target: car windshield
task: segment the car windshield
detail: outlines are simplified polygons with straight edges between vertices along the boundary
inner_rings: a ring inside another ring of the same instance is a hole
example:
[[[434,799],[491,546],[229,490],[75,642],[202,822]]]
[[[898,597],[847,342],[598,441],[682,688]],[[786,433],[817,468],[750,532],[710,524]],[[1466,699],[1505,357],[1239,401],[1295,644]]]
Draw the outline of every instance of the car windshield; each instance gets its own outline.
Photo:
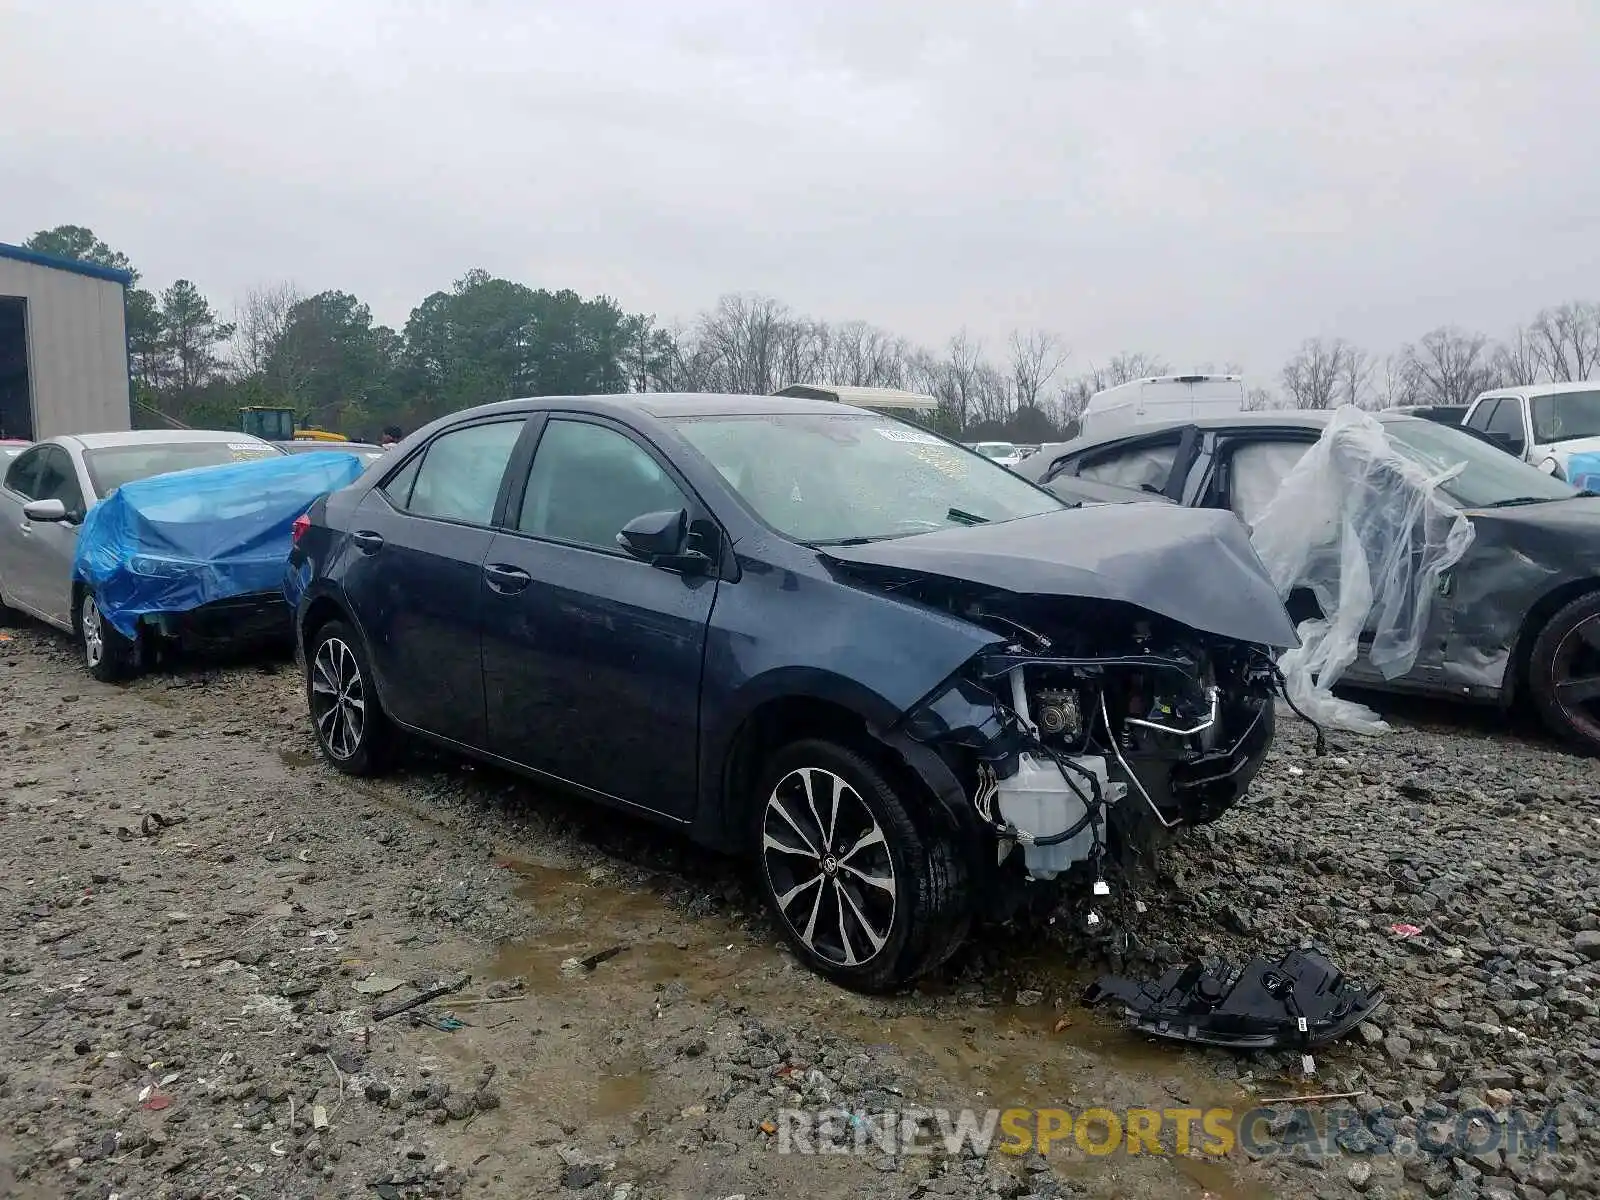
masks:
[[[1015,453],[1015,448],[1011,445],[1006,443],[988,442],[986,443],[979,443],[973,448],[980,454],[991,459],[996,459],[1008,457]]]
[[[273,456],[280,452],[264,442],[242,440],[190,441],[166,443],[138,443],[89,449],[84,452],[85,464],[96,495],[102,497],[123,484],[157,475],[191,468],[211,466]]]
[[[960,525],[1005,521],[1065,507],[1059,500],[996,464],[915,426],[876,414],[844,412],[679,418],[673,422],[686,441],[703,455],[768,525],[793,540],[814,544],[833,544],[890,538]]]
[[[1578,489],[1517,459],[1494,446],[1460,430],[1418,417],[1385,422],[1385,431],[1402,452],[1431,473],[1445,472],[1461,464],[1460,472],[1441,484],[1442,491],[1461,507],[1472,508],[1567,499],[1578,494]]]
[[[1588,390],[1536,396],[1531,400],[1530,413],[1535,443],[1547,444],[1587,437],[1600,437],[1600,390]]]

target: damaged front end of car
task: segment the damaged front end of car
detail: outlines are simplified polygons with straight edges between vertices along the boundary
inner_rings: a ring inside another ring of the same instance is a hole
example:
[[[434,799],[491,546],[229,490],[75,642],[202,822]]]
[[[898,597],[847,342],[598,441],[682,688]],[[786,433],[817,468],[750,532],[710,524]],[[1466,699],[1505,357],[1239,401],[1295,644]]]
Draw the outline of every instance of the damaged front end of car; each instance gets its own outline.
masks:
[[[1030,882],[1080,876],[1105,895],[1107,867],[1146,856],[1180,829],[1213,822],[1242,798],[1270,749],[1281,682],[1272,650],[1295,643],[1293,627],[1232,514],[1129,506],[1071,514],[1072,525],[1050,522],[1073,540],[1064,548],[1021,520],[1006,535],[1016,544],[996,550],[992,531],[981,555],[962,556],[960,535],[945,538],[951,553],[940,557],[934,535],[853,552],[849,569],[859,581],[979,625],[998,637],[904,714],[896,732],[936,752],[960,783],[977,821],[994,840],[982,865],[1004,880]],[[1094,544],[1118,547],[1110,553],[1084,551]]]
[[[1128,850],[1157,845],[1174,829],[1213,822],[1239,800],[1264,759],[1272,739],[1275,680],[1270,658],[1257,647],[1206,636],[1116,603],[1049,604],[1017,599],[1054,610],[1054,622],[1038,614],[1018,638],[976,658],[942,689],[906,716],[906,735],[936,748],[969,787],[975,810],[1005,846],[1021,846],[1027,873],[1046,880],[1109,849],[1112,830]],[[966,614],[980,622],[1008,623],[992,596]]]

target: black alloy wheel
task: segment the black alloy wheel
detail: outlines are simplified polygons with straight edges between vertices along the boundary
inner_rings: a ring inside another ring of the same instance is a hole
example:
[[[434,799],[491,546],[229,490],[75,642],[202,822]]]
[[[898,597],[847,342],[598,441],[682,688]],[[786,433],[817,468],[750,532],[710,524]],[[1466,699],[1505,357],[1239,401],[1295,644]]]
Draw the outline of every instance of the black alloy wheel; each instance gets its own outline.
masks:
[[[316,629],[307,657],[307,702],[317,742],[322,753],[338,770],[355,775],[377,774],[390,763],[394,730],[383,711],[371,683],[371,671],[356,633],[341,621],[332,621]]]
[[[1529,681],[1533,700],[1548,728],[1573,744],[1592,753],[1600,753],[1600,593],[1590,593],[1567,604],[1549,620],[1534,643],[1529,663]]]
[[[873,761],[849,747],[821,739],[806,739],[781,750],[771,759],[758,799],[755,827],[761,886],[773,915],[796,953],[813,970],[845,986],[870,993],[895,989],[943,962],[964,938],[971,919],[965,871],[951,835],[930,821],[924,797],[906,794]]]

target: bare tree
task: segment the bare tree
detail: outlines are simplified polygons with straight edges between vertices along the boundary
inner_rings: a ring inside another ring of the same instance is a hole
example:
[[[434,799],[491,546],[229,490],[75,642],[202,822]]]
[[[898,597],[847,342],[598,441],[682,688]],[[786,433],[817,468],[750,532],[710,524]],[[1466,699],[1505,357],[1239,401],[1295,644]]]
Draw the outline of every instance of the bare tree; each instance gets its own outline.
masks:
[[[234,332],[231,341],[231,361],[235,372],[246,377],[259,376],[265,372],[269,361],[277,350],[288,327],[293,310],[305,298],[291,281],[251,288],[235,306]]]
[[[1544,369],[1555,382],[1582,381],[1589,379],[1600,364],[1600,307],[1582,302],[1572,302],[1539,312],[1530,330],[1530,334],[1541,356]]]
[[[1135,351],[1122,351],[1113,356],[1102,369],[1090,363],[1082,380],[1091,388],[1089,394],[1136,380],[1170,373],[1172,369],[1165,360],[1156,355]]]
[[[710,392],[718,389],[720,380],[715,357],[694,332],[679,323],[666,332],[666,342],[658,379],[660,390],[668,392]]]
[[[1545,373],[1545,357],[1536,334],[1520,325],[1507,340],[1494,347],[1490,357],[1494,379],[1493,386],[1523,386],[1538,383]]]
[[[1417,373],[1404,353],[1396,353],[1385,356],[1375,369],[1372,387],[1374,407],[1382,409],[1409,405],[1416,402],[1417,386]]]
[[[1494,385],[1495,375],[1491,362],[1487,335],[1450,327],[1441,327],[1423,336],[1418,343],[1404,347],[1401,352],[1415,388],[1415,402],[1442,405],[1464,405],[1470,403],[1478,394]]]
[[[1278,407],[1277,398],[1271,390],[1264,387],[1258,386],[1247,389],[1244,401],[1244,410],[1249,411],[1263,411]],[[1227,372],[1231,374],[1236,372]]]
[[[1012,388],[1018,407],[1039,408],[1048,386],[1067,359],[1068,352],[1056,336],[1041,330],[1035,330],[1025,334],[1013,332],[1010,339]]]
[[[1299,409],[1328,409],[1343,401],[1348,392],[1350,358],[1352,347],[1341,338],[1325,339],[1319,337],[1307,339],[1281,370],[1281,382],[1292,406]]]
[[[982,421],[1004,423],[1015,413],[1017,405],[1012,379],[988,362],[980,362],[974,378],[974,396],[977,414]]]
[[[1348,343],[1344,343],[1344,355],[1336,393],[1337,403],[1355,405],[1363,408],[1376,406],[1373,382],[1376,364],[1372,356],[1368,351]]]
[[[933,392],[957,429],[964,431],[978,411],[982,387],[981,374],[983,368],[981,343],[974,339],[964,329],[950,339],[941,368],[940,377]]]
[[[814,331],[818,344],[822,381],[848,386],[905,387],[909,349],[905,340],[863,321],[851,321],[835,326],[819,323]]]
[[[696,326],[686,358],[694,363],[695,373],[714,389],[744,394],[769,394],[788,384],[812,381],[798,376],[809,373],[796,350],[803,325],[786,306],[769,297],[743,294],[723,296],[712,310],[702,314]]]

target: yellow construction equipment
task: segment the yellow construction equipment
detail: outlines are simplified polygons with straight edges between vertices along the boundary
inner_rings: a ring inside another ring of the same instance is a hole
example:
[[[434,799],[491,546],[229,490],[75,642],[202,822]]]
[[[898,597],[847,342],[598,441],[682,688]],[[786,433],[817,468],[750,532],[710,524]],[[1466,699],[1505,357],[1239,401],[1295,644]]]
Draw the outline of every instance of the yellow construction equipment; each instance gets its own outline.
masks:
[[[270,406],[247,406],[240,409],[242,432],[270,441],[284,441],[302,439],[335,442],[345,442],[349,440],[346,436],[312,427],[297,427],[297,415],[292,408]]]

